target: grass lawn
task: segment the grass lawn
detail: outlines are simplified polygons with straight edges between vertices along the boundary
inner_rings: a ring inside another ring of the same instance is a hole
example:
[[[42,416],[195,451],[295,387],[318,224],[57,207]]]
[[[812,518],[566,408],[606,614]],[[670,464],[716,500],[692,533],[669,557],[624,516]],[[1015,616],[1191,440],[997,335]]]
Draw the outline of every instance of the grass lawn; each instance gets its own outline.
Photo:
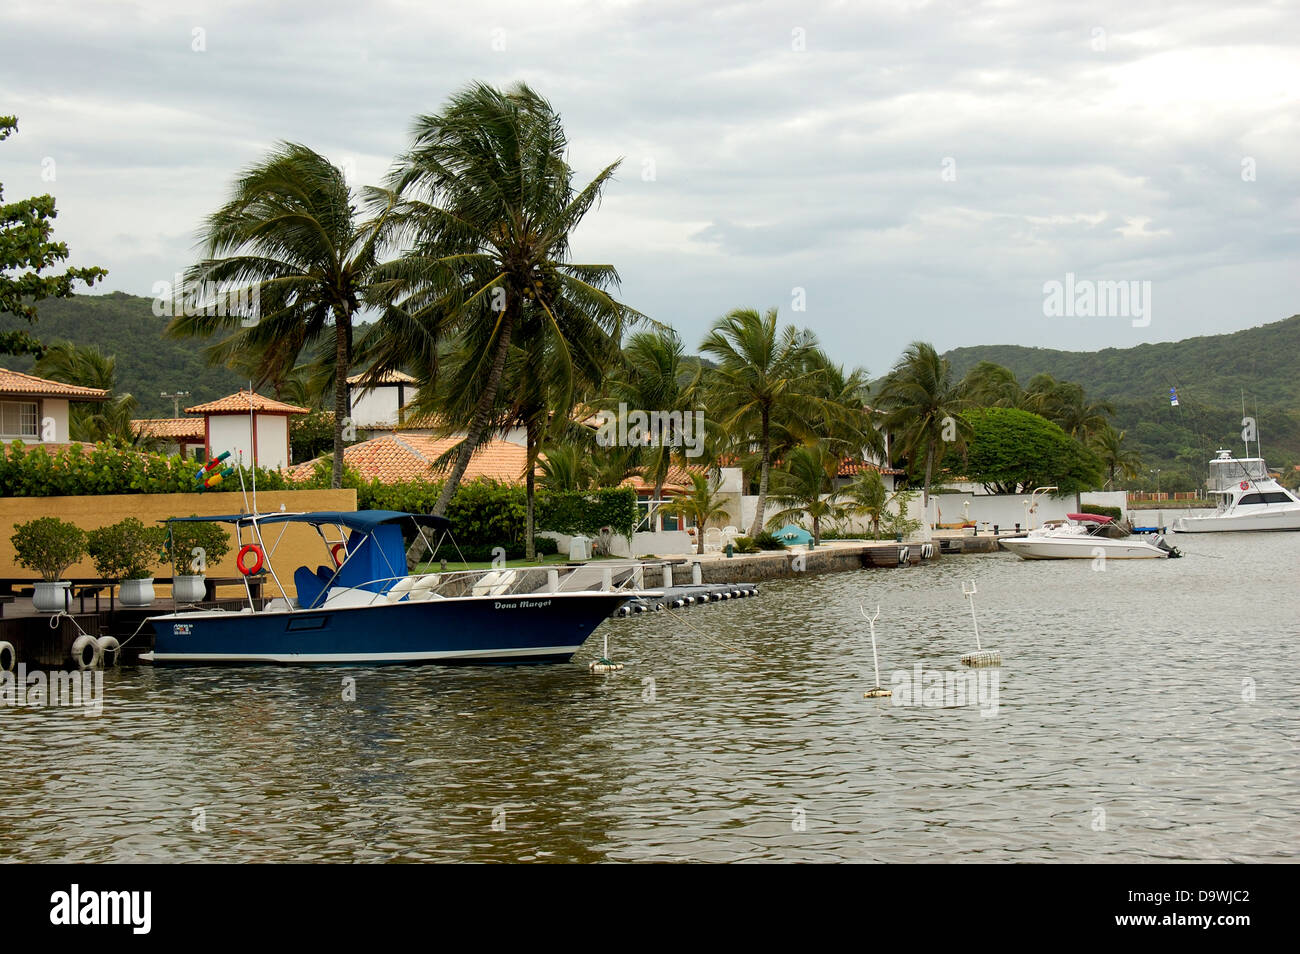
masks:
[[[556,554],[546,556],[537,561],[530,561],[523,559],[506,561],[505,566],[509,568],[524,568],[542,566],[557,566],[569,563],[567,555]],[[447,564],[447,572],[467,570],[490,569],[494,567],[491,561],[461,563],[457,559],[449,558]],[[440,563],[421,563],[411,572],[416,573],[436,572],[440,570]],[[601,556],[595,556],[591,562],[609,559],[622,559],[617,557]]]

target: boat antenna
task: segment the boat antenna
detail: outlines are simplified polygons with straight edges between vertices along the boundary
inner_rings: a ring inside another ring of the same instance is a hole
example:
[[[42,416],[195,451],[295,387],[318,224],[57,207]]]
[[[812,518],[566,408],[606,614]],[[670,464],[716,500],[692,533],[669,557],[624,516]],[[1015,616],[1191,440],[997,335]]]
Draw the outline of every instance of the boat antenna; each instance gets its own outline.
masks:
[[[1250,458],[1249,437],[1248,439],[1249,430],[1246,426],[1246,408],[1244,396],[1244,387],[1241,391],[1241,400],[1243,424],[1243,429],[1242,434],[1245,445],[1245,457]]]
[[[1254,397],[1255,421],[1256,447],[1257,456],[1263,459],[1262,448],[1260,442],[1260,430],[1258,404],[1257,396]],[[1266,468],[1264,473],[1268,474]]]
[[[256,488],[257,455],[256,446],[256,429],[253,396],[253,383],[250,378],[248,396],[250,419],[251,473],[252,495],[252,513],[257,513]]]

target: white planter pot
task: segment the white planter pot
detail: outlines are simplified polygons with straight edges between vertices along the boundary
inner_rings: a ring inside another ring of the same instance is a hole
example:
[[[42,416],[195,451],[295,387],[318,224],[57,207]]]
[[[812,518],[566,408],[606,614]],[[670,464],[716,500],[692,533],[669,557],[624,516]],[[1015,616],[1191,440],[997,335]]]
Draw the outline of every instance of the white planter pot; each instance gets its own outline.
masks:
[[[121,581],[120,586],[118,601],[122,606],[133,607],[151,606],[155,599],[152,577],[143,579],[127,579]]]
[[[206,592],[204,575],[178,575],[173,578],[173,599],[179,603],[195,603],[200,602],[204,599]]]
[[[58,581],[56,582],[38,582],[34,584],[33,604],[35,609],[40,612],[58,612],[66,609],[66,594],[71,584],[67,581]]]

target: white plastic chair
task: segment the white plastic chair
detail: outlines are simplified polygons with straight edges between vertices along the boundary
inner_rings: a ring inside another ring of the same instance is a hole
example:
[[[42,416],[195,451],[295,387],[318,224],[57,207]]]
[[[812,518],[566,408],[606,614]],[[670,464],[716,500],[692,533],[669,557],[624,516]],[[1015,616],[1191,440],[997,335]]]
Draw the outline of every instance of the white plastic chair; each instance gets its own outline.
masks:
[[[722,532],[717,527],[705,529],[704,538],[705,543],[704,548],[706,552],[712,550],[717,551],[721,551],[723,544],[723,536]]]

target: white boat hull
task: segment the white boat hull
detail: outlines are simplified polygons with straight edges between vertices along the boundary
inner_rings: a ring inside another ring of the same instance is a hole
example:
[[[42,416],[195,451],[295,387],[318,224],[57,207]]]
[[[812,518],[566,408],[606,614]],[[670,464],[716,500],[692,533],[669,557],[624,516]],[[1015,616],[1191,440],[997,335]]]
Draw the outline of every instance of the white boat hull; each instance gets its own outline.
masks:
[[[1271,511],[1262,509],[1257,512],[1239,512],[1232,515],[1178,518],[1172,525],[1171,529],[1180,533],[1227,532],[1282,530],[1300,530],[1300,508],[1279,509],[1275,508]]]
[[[1100,557],[1107,559],[1147,559],[1168,558],[1168,552],[1146,543],[1110,540],[1104,538],[1074,539],[1061,539],[1024,537],[1001,540],[1001,545],[1024,559],[1096,559]]]

